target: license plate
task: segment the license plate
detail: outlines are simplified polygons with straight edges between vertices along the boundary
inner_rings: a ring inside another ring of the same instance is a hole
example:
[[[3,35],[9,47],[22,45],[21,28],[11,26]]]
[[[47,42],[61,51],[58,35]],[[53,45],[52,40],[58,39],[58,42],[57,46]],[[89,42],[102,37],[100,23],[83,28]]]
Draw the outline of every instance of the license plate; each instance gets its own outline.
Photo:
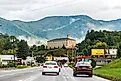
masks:
[[[86,67],[82,67],[82,69],[86,69]]]
[[[48,67],[51,68],[53,67]]]

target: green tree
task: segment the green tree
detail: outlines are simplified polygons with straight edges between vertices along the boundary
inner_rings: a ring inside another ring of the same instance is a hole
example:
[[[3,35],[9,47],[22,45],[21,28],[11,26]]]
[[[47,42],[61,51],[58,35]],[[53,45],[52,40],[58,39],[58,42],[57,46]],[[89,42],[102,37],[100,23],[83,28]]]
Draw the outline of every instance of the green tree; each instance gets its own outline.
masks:
[[[107,46],[108,45],[104,42],[98,42],[97,44],[96,42],[95,48],[106,48]]]
[[[5,39],[3,38],[1,39],[0,40],[0,55],[3,50]]]
[[[26,41],[22,40],[18,43],[18,52],[17,56],[20,58],[26,59],[26,58],[29,54],[29,47]]]
[[[41,45],[41,50],[45,50],[46,48],[46,46],[45,45]]]
[[[66,49],[65,45],[63,43],[62,49]]]
[[[88,49],[84,49],[83,51],[83,55],[88,56],[89,54]]]
[[[119,59],[121,56],[121,43],[120,41],[118,49],[117,56]]]

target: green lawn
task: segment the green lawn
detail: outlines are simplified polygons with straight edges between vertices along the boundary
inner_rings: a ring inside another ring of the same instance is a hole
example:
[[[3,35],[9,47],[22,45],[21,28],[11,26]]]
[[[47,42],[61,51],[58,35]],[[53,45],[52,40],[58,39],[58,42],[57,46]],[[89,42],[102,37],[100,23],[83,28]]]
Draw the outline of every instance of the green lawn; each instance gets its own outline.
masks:
[[[101,77],[109,79],[113,81],[121,81],[121,68],[113,68],[111,69],[96,69],[94,70],[94,74]]]
[[[119,59],[118,59],[104,66],[97,68],[94,69],[94,74],[101,77],[109,79],[112,81],[121,81],[121,58]]]
[[[97,68],[99,69],[94,69],[94,74],[101,77],[108,79],[112,81],[121,81],[121,68],[105,68],[107,69],[101,68]]]

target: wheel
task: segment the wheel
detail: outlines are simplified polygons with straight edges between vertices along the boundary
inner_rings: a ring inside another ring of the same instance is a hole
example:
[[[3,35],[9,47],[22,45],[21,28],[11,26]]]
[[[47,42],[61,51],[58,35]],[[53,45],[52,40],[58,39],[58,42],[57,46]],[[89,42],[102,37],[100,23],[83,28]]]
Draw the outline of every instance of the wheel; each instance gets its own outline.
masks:
[[[75,78],[77,74],[73,73],[73,75]]]
[[[59,75],[59,72],[56,74]]]
[[[90,74],[89,73],[89,77],[92,77],[94,75]]]
[[[43,73],[42,71],[42,75],[45,75],[44,71]]]
[[[61,72],[61,69],[59,67],[59,72]]]

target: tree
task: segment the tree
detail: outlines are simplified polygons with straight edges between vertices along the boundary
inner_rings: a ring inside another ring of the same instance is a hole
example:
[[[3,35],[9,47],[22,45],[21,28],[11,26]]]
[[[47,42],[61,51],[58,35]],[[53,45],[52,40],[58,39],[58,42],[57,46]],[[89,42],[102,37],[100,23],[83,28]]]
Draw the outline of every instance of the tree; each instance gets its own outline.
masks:
[[[84,49],[83,52],[84,55],[87,56],[89,55],[89,53],[87,49]]]
[[[104,42],[97,42],[95,46],[95,48],[106,48],[107,46],[108,45]]]
[[[120,41],[118,49],[117,56],[119,59],[121,56],[121,43]]]
[[[17,56],[20,58],[26,59],[26,58],[29,54],[29,47],[26,41],[22,40],[18,43],[18,52]]]
[[[45,61],[44,57],[41,56],[36,58],[37,62],[42,63]]]
[[[91,33],[96,32],[93,30],[91,30]]]
[[[63,43],[62,49],[66,49],[65,45]]]
[[[96,67],[96,62],[93,58],[89,59],[91,60],[91,65],[93,68]]]
[[[5,39],[3,38],[1,39],[0,40],[0,55],[3,50]]]
[[[41,45],[41,50],[45,50],[46,49],[45,45]]]

